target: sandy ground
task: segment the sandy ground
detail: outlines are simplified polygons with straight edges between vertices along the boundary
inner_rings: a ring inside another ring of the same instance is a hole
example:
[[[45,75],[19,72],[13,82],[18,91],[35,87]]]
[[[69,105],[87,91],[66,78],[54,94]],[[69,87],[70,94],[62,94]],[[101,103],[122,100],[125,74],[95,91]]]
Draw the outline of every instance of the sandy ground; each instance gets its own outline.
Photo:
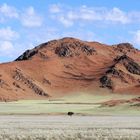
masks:
[[[111,139],[118,139],[139,140],[140,138],[140,117],[138,116],[133,117],[129,116],[71,116],[73,117],[67,116],[57,116],[35,115],[1,115],[0,118],[0,139],[15,140],[27,140],[25,139],[34,140],[32,139],[44,140],[48,139],[53,140],[64,140],[71,140],[75,139],[78,140],[84,139],[89,140],[100,139],[98,140]]]

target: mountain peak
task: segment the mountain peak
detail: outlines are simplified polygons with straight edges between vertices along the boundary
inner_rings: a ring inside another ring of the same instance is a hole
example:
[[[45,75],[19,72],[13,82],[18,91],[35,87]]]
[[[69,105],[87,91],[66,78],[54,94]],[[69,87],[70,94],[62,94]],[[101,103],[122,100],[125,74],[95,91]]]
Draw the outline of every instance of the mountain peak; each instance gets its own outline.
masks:
[[[29,60],[30,59],[34,56],[39,53],[40,54],[49,55],[47,54],[46,53],[46,52],[51,50],[52,52],[53,53],[59,56],[60,57],[67,57],[78,56],[82,53],[86,54],[87,55],[91,55],[96,52],[94,48],[90,46],[85,42],[78,39],[67,37],[65,38],[63,38],[58,40],[54,40],[41,44],[33,49],[25,51],[22,55],[18,57],[15,61]]]

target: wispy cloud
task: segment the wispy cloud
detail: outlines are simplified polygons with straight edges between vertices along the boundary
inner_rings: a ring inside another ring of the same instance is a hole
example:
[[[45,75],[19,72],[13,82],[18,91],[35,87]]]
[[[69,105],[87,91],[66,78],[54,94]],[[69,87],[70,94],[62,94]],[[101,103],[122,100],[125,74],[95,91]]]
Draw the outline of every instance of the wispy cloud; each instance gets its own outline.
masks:
[[[18,16],[19,16],[16,8],[12,6],[10,6],[5,3],[4,4],[0,6],[0,12],[1,16],[3,16],[11,18],[18,18]]]
[[[0,40],[14,40],[18,38],[19,36],[19,34],[15,31],[10,28],[12,27],[8,27],[4,28],[0,28]]]
[[[9,5],[5,3],[1,5],[0,8],[0,22],[2,23],[8,20],[9,19],[15,19],[21,22],[22,25],[26,27],[39,27],[41,26],[43,21],[43,17],[38,14],[35,10],[34,7],[31,6],[25,9],[26,10],[21,10]]]
[[[110,23],[128,24],[135,22],[136,22],[140,21],[140,16],[139,11],[135,12],[134,11],[126,12],[122,10],[117,7],[111,8],[113,9],[108,9],[104,7],[92,7],[82,6],[74,8],[69,7],[60,5],[55,5],[55,8],[60,10],[57,10],[57,12],[53,12],[54,6],[53,4],[51,8],[50,7],[50,12],[52,16],[53,19],[57,20],[67,27],[74,25],[74,23],[79,22],[92,22],[99,21],[104,23],[106,22],[112,24]]]
[[[42,24],[43,20],[41,16],[37,14],[32,6],[28,8],[27,8],[21,16],[21,22],[23,26],[30,27],[40,27]]]
[[[94,7],[94,5],[88,6],[84,5],[80,5],[74,6],[70,4],[68,6],[65,2],[56,4],[49,5],[46,0],[46,4],[43,8],[38,9],[34,8],[37,7],[34,3],[26,7],[22,6],[22,1],[20,6],[15,7],[11,5],[5,3],[0,5],[0,24],[1,22],[0,29],[0,56],[5,56],[6,58],[12,55],[12,58],[14,58],[27,49],[31,48],[43,42],[47,42],[49,40],[56,39],[68,36],[75,37],[84,40],[105,42],[110,44],[122,41],[130,41],[138,46],[139,48],[140,44],[140,28],[140,11],[134,11],[135,9],[131,10],[127,9],[121,9],[118,7],[111,7],[113,8],[105,7]],[[129,34],[129,30],[133,32],[132,34]],[[43,9],[46,6],[46,10]]]
[[[140,30],[136,30],[138,31],[134,32],[134,37],[133,42],[138,45],[140,46]]]
[[[51,6],[50,4],[49,11],[52,13],[57,13],[61,12],[61,10],[60,5],[56,4],[52,4]]]
[[[13,41],[14,41],[19,38],[19,34],[15,31],[10,28],[12,27],[7,27],[5,28],[0,28],[0,52],[1,54],[0,55],[8,55],[6,54],[11,55],[13,52],[14,48]]]
[[[123,11],[118,8],[115,8],[111,9],[109,12],[108,10],[104,16],[104,19],[107,21],[118,22],[124,24],[130,23],[131,21],[131,17],[129,17],[128,13],[127,13]]]
[[[20,38],[21,34],[22,34],[23,40],[25,39],[23,36],[23,34],[18,32],[17,28],[16,30],[14,30],[10,27],[12,27],[10,23],[14,22],[13,21],[17,23],[14,25],[18,25],[23,32],[28,28],[36,27],[40,27],[42,25],[43,21],[43,17],[38,14],[34,8],[34,7],[31,6],[27,8],[22,8],[22,9],[18,7],[18,8],[5,3],[1,5],[0,6],[0,22],[2,26],[0,26],[0,56],[7,56],[7,58],[14,57],[18,54],[19,56],[19,52],[23,51],[24,49],[29,47],[30,45],[27,44],[32,44],[32,42],[28,42],[29,40],[21,42]],[[7,25],[8,23],[9,25],[8,27]],[[6,25],[6,28],[5,26]]]
[[[12,42],[8,41],[0,41],[0,52],[6,54],[10,54],[11,52],[14,48]]]

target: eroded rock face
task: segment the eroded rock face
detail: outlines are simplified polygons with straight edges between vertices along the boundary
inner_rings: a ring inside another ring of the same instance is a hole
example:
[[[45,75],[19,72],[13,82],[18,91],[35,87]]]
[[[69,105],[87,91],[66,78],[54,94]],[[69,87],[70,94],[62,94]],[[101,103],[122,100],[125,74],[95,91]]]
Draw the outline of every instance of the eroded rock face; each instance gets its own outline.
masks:
[[[125,65],[126,69],[131,73],[135,74],[140,75],[140,65],[136,64],[138,63],[133,62],[129,62],[129,63]]]
[[[13,85],[18,88],[21,88],[20,85],[15,82],[13,82]]]
[[[12,90],[8,84],[2,79],[0,79],[0,88],[3,88],[8,90]]]
[[[50,96],[44,91],[42,90],[44,89],[42,89],[37,85],[32,81],[34,80],[32,80],[28,77],[23,74],[18,70],[16,70],[15,69],[13,78],[16,80],[21,82],[27,86],[37,94],[43,96],[48,96],[46,97]]]
[[[51,85],[51,83],[48,79],[44,78],[43,80],[43,84]]]
[[[125,67],[130,73],[140,75],[140,65],[133,61],[134,60],[130,58],[126,55],[123,55],[115,59],[116,63],[120,63],[118,62],[122,63]]]
[[[37,49],[32,49],[34,50],[29,50],[25,51],[22,55],[18,57],[15,61],[20,61],[32,59],[30,58],[39,52],[38,51]]]
[[[81,54],[82,53],[86,54],[87,55],[91,55],[95,53],[96,52],[94,48],[92,48],[89,46],[83,43],[77,42],[70,43],[66,42],[63,43],[61,43],[55,50],[55,54],[56,54],[61,57],[62,57],[77,56]]]
[[[121,52],[125,54],[129,52],[131,52],[135,53],[136,51],[136,50],[133,46],[132,44],[128,43],[122,43],[115,45],[114,49],[116,50],[114,51],[118,51]],[[113,46],[114,46],[114,45],[113,44]]]
[[[86,53],[88,55],[92,55],[95,51],[96,53],[95,49],[88,47],[90,46],[85,45],[81,47],[82,52]]]
[[[131,50],[129,49],[134,49],[133,45],[129,43],[121,43],[116,46],[119,48],[123,48],[124,49],[125,48]]]
[[[118,56],[118,57],[114,59],[114,63],[106,72],[100,79],[100,82],[102,86],[100,87],[106,87],[112,89],[114,89],[113,85],[116,85],[117,88],[117,84],[116,79],[117,81],[119,80],[122,84],[129,85],[127,84],[137,83],[138,85],[139,80],[132,75],[128,73],[129,71],[130,73],[140,75],[140,66],[129,57],[126,55],[121,55],[123,56]],[[122,65],[128,72],[124,72],[122,68],[121,69]]]
[[[109,76],[111,78],[109,79],[115,78],[120,79],[123,83],[127,83],[129,82],[125,79],[129,77],[130,80],[131,78],[131,82],[132,81],[136,80],[131,76],[125,73],[121,70],[116,68],[115,65],[112,67],[108,70],[107,69],[106,76]],[[113,81],[112,82],[113,84]]]
[[[120,61],[126,60],[132,61],[132,59],[130,60],[130,59],[125,53],[124,55],[118,56],[114,59],[114,62],[117,63],[122,62]]]
[[[120,76],[121,74],[122,73],[118,70],[114,68],[116,67],[112,67],[108,70],[107,70],[106,74],[111,74],[115,76]]]
[[[55,51],[56,54],[61,57],[67,57],[72,55],[72,51],[67,47],[65,46],[61,46],[63,47],[57,47]]]
[[[106,75],[100,78],[100,83],[102,84],[101,87],[106,87],[112,89],[112,83],[111,79],[107,76]]]

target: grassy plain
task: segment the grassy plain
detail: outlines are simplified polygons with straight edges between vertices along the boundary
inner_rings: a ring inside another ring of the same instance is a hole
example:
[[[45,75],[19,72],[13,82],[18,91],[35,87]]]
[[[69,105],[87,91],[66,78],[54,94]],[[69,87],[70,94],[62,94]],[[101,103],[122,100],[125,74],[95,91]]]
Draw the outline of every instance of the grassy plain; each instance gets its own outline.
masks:
[[[101,103],[109,100],[116,99],[130,99],[138,96],[130,95],[108,94],[88,94],[80,93],[78,94],[68,95],[64,97],[45,100],[23,100],[11,102],[0,102],[0,140],[136,140],[140,139],[140,121],[139,117],[140,115],[140,111],[139,107],[131,106],[130,102],[125,104],[112,107],[105,107],[101,106]],[[76,115],[71,117],[66,115],[68,111],[73,111]]]
[[[110,94],[88,94],[80,93],[78,94],[68,95],[64,97],[59,98],[55,98],[46,100],[23,100],[11,102],[1,102],[0,105],[0,114],[14,114],[12,115],[21,114],[67,114],[67,112],[72,111],[76,114],[89,115],[140,115],[140,111],[139,107],[133,107],[128,103],[125,104],[112,107],[102,107],[101,104],[103,102],[114,99],[130,99],[138,96],[134,95],[130,95]]]

